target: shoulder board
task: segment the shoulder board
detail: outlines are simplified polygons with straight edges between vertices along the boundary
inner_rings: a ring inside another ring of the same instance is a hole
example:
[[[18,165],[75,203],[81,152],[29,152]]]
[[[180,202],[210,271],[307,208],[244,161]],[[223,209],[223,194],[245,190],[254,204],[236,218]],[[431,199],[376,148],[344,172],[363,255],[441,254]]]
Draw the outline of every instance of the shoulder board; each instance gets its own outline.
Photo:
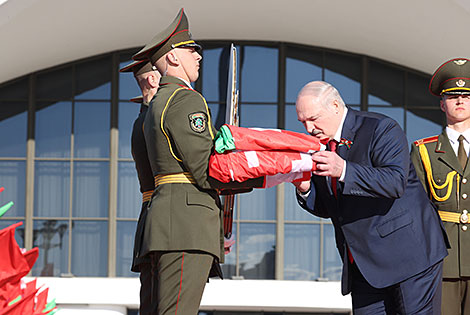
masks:
[[[421,139],[414,141],[414,143],[417,147],[418,146],[422,144],[432,143],[438,141],[439,135],[434,135],[436,136],[433,136]]]

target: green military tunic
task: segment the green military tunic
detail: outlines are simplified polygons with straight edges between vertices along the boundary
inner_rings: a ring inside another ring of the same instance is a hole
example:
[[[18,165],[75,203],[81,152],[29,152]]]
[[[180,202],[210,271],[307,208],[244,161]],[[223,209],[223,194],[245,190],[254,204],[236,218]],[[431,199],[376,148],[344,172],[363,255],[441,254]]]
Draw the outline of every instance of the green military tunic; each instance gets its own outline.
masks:
[[[411,153],[411,158],[420,179],[430,198],[437,207],[444,224],[450,243],[451,247],[449,254],[444,260],[443,279],[458,279],[464,277],[470,277],[470,231],[467,224],[452,222],[447,222],[451,219],[455,221],[460,219],[461,214],[470,209],[470,167],[469,165],[463,170],[452,148],[445,130],[441,135],[418,140],[413,143]],[[426,163],[426,151],[429,158],[429,163]]]
[[[216,131],[213,126],[206,102],[202,95],[188,87],[185,82],[175,77],[165,76],[161,78],[159,90],[151,102],[144,124],[144,132],[149,158],[154,176],[163,176],[162,184],[156,187],[149,206],[145,226],[141,255],[154,251],[201,251],[211,254],[223,263],[224,258],[224,247],[221,204],[217,192],[208,178],[208,161],[213,149],[213,141]],[[191,183],[180,183],[171,179],[166,180],[166,175],[187,173]]]

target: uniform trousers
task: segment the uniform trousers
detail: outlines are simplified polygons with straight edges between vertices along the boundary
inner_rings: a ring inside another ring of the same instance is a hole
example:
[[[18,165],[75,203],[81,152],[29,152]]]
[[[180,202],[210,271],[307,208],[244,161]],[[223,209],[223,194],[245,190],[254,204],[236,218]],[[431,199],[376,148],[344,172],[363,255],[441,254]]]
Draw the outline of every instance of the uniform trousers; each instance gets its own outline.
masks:
[[[443,279],[442,304],[442,315],[465,315],[470,313],[470,278],[462,278],[460,279]]]
[[[209,274],[214,258],[213,256],[207,253],[198,251],[169,251],[167,252],[157,251],[151,253],[152,270],[154,281],[152,288],[152,303],[156,303],[158,309],[156,314],[161,315],[194,315],[198,314],[201,299]]]
[[[374,288],[364,278],[354,262],[352,268],[352,292],[353,314],[363,315],[370,314],[378,315],[381,314],[393,315],[398,314],[415,314],[438,315],[441,311],[442,269],[442,261],[418,274],[397,284],[384,288]]]

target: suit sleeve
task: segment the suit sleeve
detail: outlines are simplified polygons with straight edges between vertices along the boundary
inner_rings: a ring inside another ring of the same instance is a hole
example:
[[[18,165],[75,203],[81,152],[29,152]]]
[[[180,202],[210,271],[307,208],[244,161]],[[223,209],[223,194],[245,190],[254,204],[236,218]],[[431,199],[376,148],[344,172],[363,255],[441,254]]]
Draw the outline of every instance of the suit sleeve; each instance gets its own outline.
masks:
[[[347,167],[344,181],[343,194],[365,197],[382,198],[398,198],[402,196],[405,190],[407,183],[410,164],[410,156],[406,136],[397,123],[393,120],[388,118],[383,118],[377,123],[370,142],[369,152],[365,152],[362,154],[369,154],[369,159],[365,158],[363,163],[347,161]]]
[[[311,187],[309,195],[306,197],[301,196],[295,188],[296,197],[299,205],[304,209],[313,215],[318,216],[324,218],[330,218],[330,217],[326,209],[322,203],[321,198],[317,198],[317,192],[313,181],[311,181]]]

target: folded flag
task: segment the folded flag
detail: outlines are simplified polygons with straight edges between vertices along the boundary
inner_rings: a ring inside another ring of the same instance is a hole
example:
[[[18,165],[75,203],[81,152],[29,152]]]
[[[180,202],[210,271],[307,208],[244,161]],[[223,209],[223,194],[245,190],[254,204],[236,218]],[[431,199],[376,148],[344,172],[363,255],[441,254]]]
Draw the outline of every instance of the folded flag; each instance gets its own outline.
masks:
[[[283,182],[303,181],[311,178],[311,172],[317,168],[310,157],[313,152],[324,150],[325,146],[316,138],[308,135],[285,130],[275,129],[245,128],[227,125],[223,125],[215,138],[215,153],[210,157],[209,170],[209,175],[225,183],[232,181],[242,182],[252,178],[265,177],[263,189],[271,187]]]
[[[293,151],[308,153],[312,153],[316,151],[324,150],[325,146],[316,138],[306,134],[286,130],[276,129],[250,128],[239,127],[230,125],[223,125],[217,134],[215,140],[215,149],[217,153],[222,153],[233,150],[256,151],[272,150]]]

